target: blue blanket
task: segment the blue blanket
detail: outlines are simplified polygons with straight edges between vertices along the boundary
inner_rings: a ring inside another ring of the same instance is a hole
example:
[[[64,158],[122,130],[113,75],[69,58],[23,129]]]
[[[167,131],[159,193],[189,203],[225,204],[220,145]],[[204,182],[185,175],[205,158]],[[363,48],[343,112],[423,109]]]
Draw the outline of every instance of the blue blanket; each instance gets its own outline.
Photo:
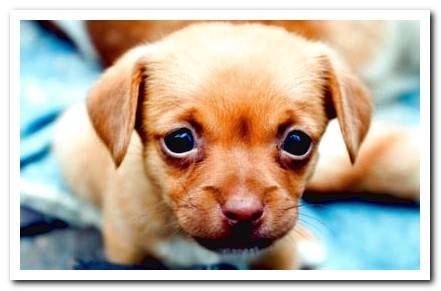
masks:
[[[33,21],[21,21],[20,76],[20,100],[21,146],[20,150],[21,182],[21,201],[23,205],[66,221],[70,224],[78,225],[91,224],[100,225],[93,218],[82,215],[79,210],[75,211],[78,206],[72,196],[64,186],[51,151],[51,136],[55,119],[68,106],[85,98],[88,89],[98,76],[101,70],[99,66],[81,55],[73,45],[57,37]],[[327,260],[320,268],[327,269],[419,269],[420,252],[419,233],[419,206],[372,203],[353,199],[348,201],[312,203],[305,202],[301,219],[324,241],[327,251]],[[397,102],[387,107],[383,107],[377,111],[377,116],[382,116],[408,124],[417,125],[419,118],[419,87],[396,98]]]

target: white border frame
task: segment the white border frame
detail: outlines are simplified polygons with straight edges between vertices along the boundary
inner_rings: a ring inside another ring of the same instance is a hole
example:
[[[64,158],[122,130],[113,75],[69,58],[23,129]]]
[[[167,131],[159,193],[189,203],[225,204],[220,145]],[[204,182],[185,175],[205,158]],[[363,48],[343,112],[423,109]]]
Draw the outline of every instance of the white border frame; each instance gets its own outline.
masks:
[[[332,10],[331,14],[329,10],[32,10],[17,10],[10,13],[10,182],[10,280],[164,280],[168,281],[185,280],[430,280],[430,165],[430,23],[430,10]],[[420,123],[422,142],[420,174],[420,270],[300,270],[286,271],[276,270],[270,271],[248,270],[235,271],[185,270],[71,270],[20,270],[20,199],[19,195],[20,175],[20,74],[20,20],[38,20],[41,19],[49,20],[124,19],[206,19],[230,20],[249,19],[260,19],[275,20],[279,19],[350,20],[420,20]]]

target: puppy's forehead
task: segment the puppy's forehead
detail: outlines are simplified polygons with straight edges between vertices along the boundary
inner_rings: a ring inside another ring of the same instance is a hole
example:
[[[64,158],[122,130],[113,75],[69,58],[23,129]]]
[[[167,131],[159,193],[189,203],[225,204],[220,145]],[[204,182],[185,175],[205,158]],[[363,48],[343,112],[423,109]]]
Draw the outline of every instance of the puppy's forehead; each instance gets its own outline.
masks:
[[[303,38],[290,33],[278,27],[271,27],[253,24],[248,25],[206,24],[204,25],[195,25],[171,35],[156,45],[156,53],[152,58],[155,67],[159,72],[163,81],[185,82],[188,88],[195,87],[205,83],[207,78],[214,72],[224,71],[230,68],[230,73],[234,70],[243,73],[268,73],[281,82],[285,79],[281,77],[285,75],[287,80],[317,79],[316,74],[320,72],[319,60],[325,50],[324,45],[307,41]],[[295,88],[294,83],[290,87]]]
[[[273,130],[277,125],[289,118],[304,126],[315,128],[318,136],[324,123],[324,108],[322,102],[323,68],[320,62],[319,46],[293,36],[280,29],[257,27],[252,25],[238,27],[213,25],[211,31],[192,29],[187,33],[183,32],[159,44],[157,55],[152,58],[152,64],[147,69],[148,74],[147,87],[147,100],[150,119],[148,122],[158,123],[159,128],[163,125],[176,123],[185,118],[199,118],[207,128],[236,127],[242,134],[254,128]]]

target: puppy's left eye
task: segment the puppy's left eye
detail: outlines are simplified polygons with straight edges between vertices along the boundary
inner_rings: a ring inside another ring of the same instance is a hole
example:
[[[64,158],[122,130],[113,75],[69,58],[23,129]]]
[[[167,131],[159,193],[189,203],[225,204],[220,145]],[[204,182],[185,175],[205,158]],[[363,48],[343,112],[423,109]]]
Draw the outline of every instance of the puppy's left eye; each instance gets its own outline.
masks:
[[[302,157],[309,153],[312,143],[311,138],[305,133],[299,130],[291,130],[286,136],[281,146],[282,150],[294,156],[298,157]]]
[[[195,148],[195,140],[193,134],[191,130],[187,128],[181,128],[164,137],[163,141],[164,141],[165,146],[168,151],[174,154],[183,154],[192,150]]]

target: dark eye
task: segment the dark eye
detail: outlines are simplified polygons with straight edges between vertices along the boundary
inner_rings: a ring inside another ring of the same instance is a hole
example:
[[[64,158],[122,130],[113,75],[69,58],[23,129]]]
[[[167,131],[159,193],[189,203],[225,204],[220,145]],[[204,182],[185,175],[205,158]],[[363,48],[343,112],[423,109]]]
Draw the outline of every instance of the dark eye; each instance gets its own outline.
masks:
[[[293,130],[288,133],[283,142],[282,146],[281,146],[283,150],[292,155],[297,156],[302,156],[306,155],[311,147],[311,143],[312,143],[311,139],[308,135],[303,132],[299,130]]]
[[[195,146],[195,140],[193,136],[193,134],[191,130],[187,128],[181,128],[171,133],[164,137],[164,143],[168,150],[174,153],[180,154],[191,151]]]

